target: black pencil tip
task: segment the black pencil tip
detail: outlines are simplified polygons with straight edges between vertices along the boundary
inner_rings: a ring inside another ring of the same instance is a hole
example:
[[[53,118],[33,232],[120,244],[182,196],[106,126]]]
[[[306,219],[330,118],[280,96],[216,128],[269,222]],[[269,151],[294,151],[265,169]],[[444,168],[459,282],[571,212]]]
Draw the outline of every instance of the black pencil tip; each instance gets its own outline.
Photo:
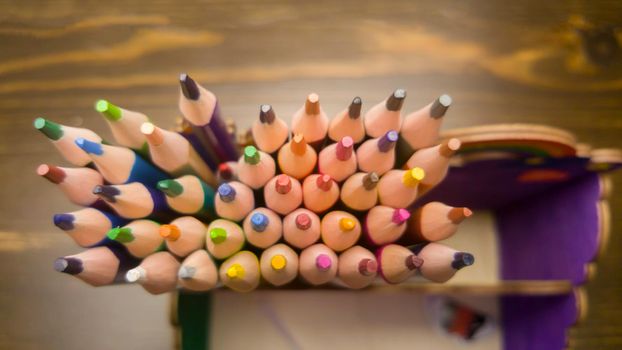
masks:
[[[353,100],[350,105],[348,110],[348,114],[351,119],[356,119],[360,117],[361,113],[362,102],[361,98],[357,96]]]
[[[261,123],[267,124],[271,124],[275,121],[276,116],[273,109],[271,105],[265,104],[261,105],[259,118]]]
[[[450,106],[452,102],[452,98],[447,94],[443,94],[434,101],[431,107],[430,114],[432,118],[437,119],[443,117]]]
[[[93,190],[93,194],[97,195],[101,198],[108,202],[113,203],[117,202],[116,201],[116,196],[120,194],[121,193],[119,189],[113,186],[103,185],[97,185]]]
[[[198,86],[194,80],[186,73],[182,73],[179,78],[181,89],[183,94],[187,99],[194,100],[198,100],[200,96],[200,92]]]
[[[397,111],[401,110],[404,101],[406,96],[406,90],[402,89],[398,89],[393,92],[393,94],[387,99],[386,104],[386,108],[391,111]]]
[[[54,264],[54,268],[56,271],[74,275],[81,273],[83,270],[83,265],[81,260],[76,258],[68,257],[60,258],[55,260]]]
[[[464,252],[458,252],[454,254],[454,259],[452,263],[452,267],[457,270],[459,270],[463,268],[474,264],[474,257],[472,254]]]

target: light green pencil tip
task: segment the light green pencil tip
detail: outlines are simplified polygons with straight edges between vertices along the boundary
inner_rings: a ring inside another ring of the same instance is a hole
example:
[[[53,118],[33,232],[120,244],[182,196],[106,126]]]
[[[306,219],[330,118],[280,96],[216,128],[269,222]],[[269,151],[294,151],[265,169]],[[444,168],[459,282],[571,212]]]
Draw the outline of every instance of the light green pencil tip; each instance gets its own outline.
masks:
[[[52,140],[56,140],[60,139],[63,135],[62,126],[60,125],[45,119],[41,117],[35,119],[34,124],[33,122],[35,128],[40,131],[50,139]]]
[[[123,227],[117,227],[112,229],[107,233],[107,237],[112,240],[119,241],[117,242],[125,243],[132,242],[134,239],[131,228]]]
[[[157,188],[168,196],[173,198],[178,196],[183,193],[184,189],[182,185],[177,181],[170,179],[166,180],[162,180],[157,183]]]
[[[120,108],[106,100],[101,99],[97,101],[95,105],[95,110],[103,114],[108,120],[113,121],[119,121],[122,117],[122,112]]]
[[[260,155],[257,149],[253,146],[246,146],[244,150],[244,159],[246,163],[253,164],[257,164],[260,160]]]
[[[225,229],[216,227],[218,228],[213,228],[209,233],[211,239],[213,243],[217,244],[221,243],[225,241],[227,237],[227,233]]]

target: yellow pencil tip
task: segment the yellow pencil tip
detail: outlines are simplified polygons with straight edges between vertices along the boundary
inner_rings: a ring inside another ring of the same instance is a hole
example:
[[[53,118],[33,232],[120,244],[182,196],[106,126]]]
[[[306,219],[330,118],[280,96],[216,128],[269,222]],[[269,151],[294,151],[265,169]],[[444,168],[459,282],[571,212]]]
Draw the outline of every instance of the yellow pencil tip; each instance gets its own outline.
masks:
[[[285,268],[287,263],[287,262],[286,258],[282,255],[276,255],[272,257],[270,262],[271,266],[274,270],[281,270]]]
[[[420,181],[425,177],[425,173],[423,169],[418,167],[415,167],[411,169],[406,171],[402,179],[403,184],[408,187],[413,187],[417,186]]]
[[[356,225],[356,223],[353,219],[349,218],[343,218],[339,220],[339,225],[342,231],[350,231],[354,229]]]
[[[227,277],[231,279],[240,278],[244,276],[245,271],[242,265],[238,264],[234,264],[228,268],[226,272]]]

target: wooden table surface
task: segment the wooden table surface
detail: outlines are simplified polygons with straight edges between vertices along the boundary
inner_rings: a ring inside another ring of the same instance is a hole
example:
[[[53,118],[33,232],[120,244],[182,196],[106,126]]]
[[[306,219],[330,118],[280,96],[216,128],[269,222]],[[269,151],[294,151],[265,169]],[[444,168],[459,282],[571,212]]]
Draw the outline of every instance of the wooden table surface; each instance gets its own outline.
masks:
[[[224,112],[246,127],[257,116],[259,103],[272,103],[277,113],[288,118],[312,90],[320,94],[324,109],[332,115],[344,107],[357,94],[368,107],[399,87],[408,89],[407,110],[418,108],[442,93],[450,93],[455,101],[446,119],[446,128],[495,123],[520,122],[548,124],[571,130],[581,141],[597,147],[622,147],[622,30],[622,3],[611,1],[539,1],[495,3],[481,0],[459,1],[337,1],[205,1],[201,2],[131,1],[92,2],[72,0],[46,1],[0,1],[0,182],[2,189],[0,212],[0,349],[69,348],[109,349],[115,346],[136,349],[167,349],[173,341],[166,314],[166,297],[149,297],[140,289],[131,287],[94,289],[52,271],[51,262],[58,256],[79,250],[51,224],[51,214],[73,209],[54,188],[33,173],[38,163],[64,164],[49,143],[31,127],[34,118],[42,115],[63,124],[88,127],[111,140],[104,121],[92,108],[95,99],[105,98],[119,105],[144,112],[161,125],[171,125],[177,114],[177,75],[185,70],[220,96]],[[589,317],[570,333],[570,345],[576,349],[619,349],[622,345],[622,280],[618,274],[622,261],[622,176],[613,175],[615,189],[611,197],[612,233],[608,249],[599,262],[597,276],[587,287],[590,303]]]

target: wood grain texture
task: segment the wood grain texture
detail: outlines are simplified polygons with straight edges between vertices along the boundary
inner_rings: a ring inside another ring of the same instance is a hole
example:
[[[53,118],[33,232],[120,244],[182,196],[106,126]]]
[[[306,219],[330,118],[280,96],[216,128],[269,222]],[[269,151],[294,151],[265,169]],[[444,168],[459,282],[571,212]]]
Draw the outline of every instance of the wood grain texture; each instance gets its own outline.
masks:
[[[76,348],[88,341],[91,349],[107,349],[122,343],[124,348],[161,348],[173,343],[172,334],[160,331],[167,328],[166,297],[153,298],[134,288],[108,288],[93,290],[53,272],[50,265],[55,257],[79,250],[51,225],[51,214],[74,209],[58,192],[33,173],[38,163],[65,164],[44,138],[32,129],[32,119],[41,115],[63,124],[91,128],[109,140],[111,135],[92,106],[97,98],[105,98],[121,106],[146,113],[159,125],[172,127],[177,111],[177,74],[186,70],[220,97],[224,114],[247,128],[263,102],[273,104],[276,113],[288,120],[310,91],[318,92],[324,109],[332,116],[346,106],[354,95],[362,96],[364,111],[399,86],[409,91],[404,109],[411,111],[428,103],[442,93],[451,93],[454,103],[446,117],[445,128],[516,122],[546,124],[571,131],[579,140],[596,148],[622,147],[622,54],[601,47],[589,34],[602,24],[621,25],[622,4],[614,1],[538,1],[490,3],[482,0],[361,2],[356,0],[299,2],[234,0],[178,2],[155,0],[93,2],[72,0],[52,1],[0,1],[0,183],[4,184],[0,207],[0,304],[4,317],[0,318],[0,348],[35,349],[44,344],[51,348]],[[618,349],[622,343],[622,280],[617,278],[622,261],[622,176],[617,174],[611,176],[614,187],[609,200],[612,215],[610,244],[599,258],[598,274],[587,286],[591,310],[584,322],[570,332],[572,349]],[[111,327],[109,319],[120,319],[136,327]],[[92,336],[90,329],[109,328],[107,336]],[[609,36],[620,42],[620,29],[613,29]],[[71,328],[64,325],[77,319],[83,322]],[[84,321],[89,313],[99,317]],[[66,309],[68,299],[75,305]]]

